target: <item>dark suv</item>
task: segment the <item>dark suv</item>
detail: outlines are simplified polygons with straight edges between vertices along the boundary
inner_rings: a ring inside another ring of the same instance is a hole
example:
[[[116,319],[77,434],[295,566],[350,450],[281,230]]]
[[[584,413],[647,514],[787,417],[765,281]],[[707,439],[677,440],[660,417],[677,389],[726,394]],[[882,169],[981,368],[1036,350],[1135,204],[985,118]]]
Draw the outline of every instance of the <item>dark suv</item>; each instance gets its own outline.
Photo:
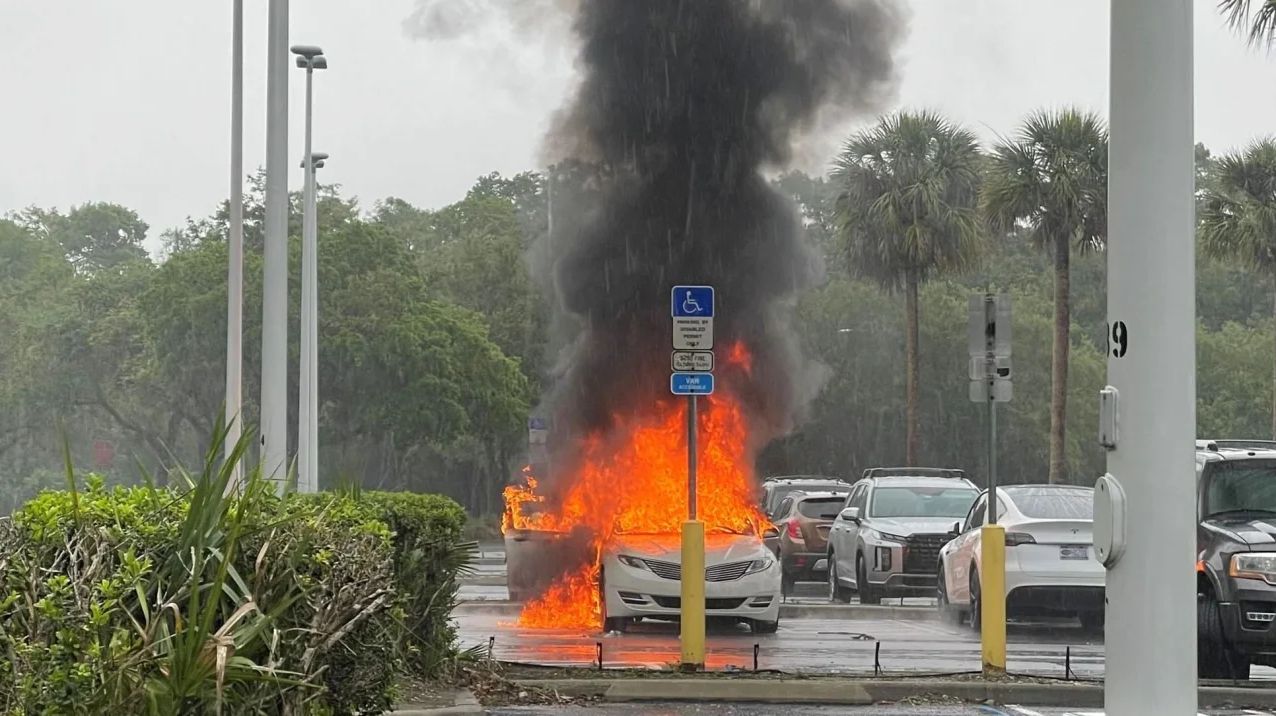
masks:
[[[1276,479],[1276,442],[1220,440],[1197,442],[1198,546],[1198,666],[1200,678],[1248,679],[1251,663],[1276,666]]]

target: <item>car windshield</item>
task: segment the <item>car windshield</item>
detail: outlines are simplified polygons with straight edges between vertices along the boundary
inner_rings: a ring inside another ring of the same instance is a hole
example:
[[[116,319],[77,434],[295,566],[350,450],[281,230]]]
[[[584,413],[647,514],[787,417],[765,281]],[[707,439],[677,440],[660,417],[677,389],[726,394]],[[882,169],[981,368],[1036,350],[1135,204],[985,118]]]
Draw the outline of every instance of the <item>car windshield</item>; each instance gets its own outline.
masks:
[[[1216,462],[1205,495],[1204,513],[1209,516],[1230,512],[1240,513],[1249,512],[1276,513],[1276,461],[1241,461],[1234,463]]]
[[[844,503],[844,498],[819,498],[804,500],[798,503],[798,510],[803,516],[815,519],[832,521],[837,517]]]
[[[878,517],[965,517],[977,494],[974,489],[964,488],[910,486],[908,487],[882,487],[874,491],[869,516]]]
[[[1036,519],[1093,519],[1093,490],[1088,488],[1024,488],[1006,489],[1005,493],[1024,516]]]

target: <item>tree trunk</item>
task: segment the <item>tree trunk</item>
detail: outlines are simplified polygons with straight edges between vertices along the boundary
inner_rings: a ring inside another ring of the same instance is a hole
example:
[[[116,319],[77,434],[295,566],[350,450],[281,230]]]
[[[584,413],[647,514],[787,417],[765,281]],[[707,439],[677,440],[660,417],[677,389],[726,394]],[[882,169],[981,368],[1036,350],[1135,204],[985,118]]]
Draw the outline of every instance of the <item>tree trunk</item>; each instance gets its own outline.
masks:
[[[919,308],[918,303],[919,281],[915,271],[909,271],[906,280],[906,450],[906,466],[914,466],[918,465],[919,439]]]
[[[1273,369],[1273,378],[1272,431],[1273,439],[1276,439],[1276,356],[1274,356]],[[1275,324],[1276,322],[1276,291],[1274,291],[1274,309],[1273,318]]]
[[[1054,307],[1055,311],[1052,363],[1050,440],[1049,445],[1049,468],[1048,479],[1051,484],[1065,482],[1067,475],[1065,442],[1066,434],[1067,385],[1069,359],[1070,307],[1070,236],[1060,236],[1055,241],[1055,255],[1054,259],[1055,277]]]

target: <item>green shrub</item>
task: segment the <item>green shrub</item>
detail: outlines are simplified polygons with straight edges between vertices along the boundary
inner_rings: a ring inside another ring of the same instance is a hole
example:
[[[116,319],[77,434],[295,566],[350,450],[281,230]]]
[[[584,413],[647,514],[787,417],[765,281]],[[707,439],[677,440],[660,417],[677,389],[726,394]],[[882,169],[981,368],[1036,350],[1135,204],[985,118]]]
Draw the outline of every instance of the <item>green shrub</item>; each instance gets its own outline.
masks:
[[[456,603],[459,577],[468,570],[474,553],[474,543],[461,541],[467,515],[458,503],[444,496],[386,492],[363,492],[358,499],[375,508],[394,533],[394,561],[398,587],[402,629],[398,640],[400,657],[418,674],[429,677],[437,675],[456,656],[456,633],[451,621],[451,612]]]
[[[345,714],[382,712],[391,705],[397,635],[394,537],[375,506],[340,496],[277,499],[270,484],[251,474],[242,497],[226,497],[229,469],[216,458],[222,447],[216,439],[206,466],[185,491],[138,487],[107,490],[95,479],[82,491],[46,492],[0,523],[0,714]]]

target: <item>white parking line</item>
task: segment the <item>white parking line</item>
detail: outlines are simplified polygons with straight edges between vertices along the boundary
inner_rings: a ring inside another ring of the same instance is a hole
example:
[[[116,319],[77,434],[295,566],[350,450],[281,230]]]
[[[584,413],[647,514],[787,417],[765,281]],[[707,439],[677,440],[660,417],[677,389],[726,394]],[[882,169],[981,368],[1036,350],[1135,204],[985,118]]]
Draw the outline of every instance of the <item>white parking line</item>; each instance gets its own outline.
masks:
[[[1044,716],[1041,712],[1035,711],[1021,706],[1013,705],[1008,705],[1007,708],[1022,716]]]

